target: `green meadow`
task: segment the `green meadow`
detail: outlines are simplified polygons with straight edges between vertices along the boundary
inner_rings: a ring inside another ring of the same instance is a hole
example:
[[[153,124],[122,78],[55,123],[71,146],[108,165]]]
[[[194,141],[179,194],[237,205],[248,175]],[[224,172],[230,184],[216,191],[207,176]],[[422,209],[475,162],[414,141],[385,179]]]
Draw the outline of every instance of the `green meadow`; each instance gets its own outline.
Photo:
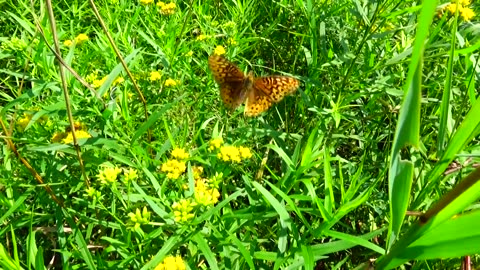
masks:
[[[448,2],[384,0],[373,1],[267,0],[220,0],[163,2],[155,0],[52,1],[0,0],[0,269],[413,269],[474,269],[480,267],[480,214],[478,201],[480,197],[480,88],[476,81],[480,79],[478,3],[465,0]]]

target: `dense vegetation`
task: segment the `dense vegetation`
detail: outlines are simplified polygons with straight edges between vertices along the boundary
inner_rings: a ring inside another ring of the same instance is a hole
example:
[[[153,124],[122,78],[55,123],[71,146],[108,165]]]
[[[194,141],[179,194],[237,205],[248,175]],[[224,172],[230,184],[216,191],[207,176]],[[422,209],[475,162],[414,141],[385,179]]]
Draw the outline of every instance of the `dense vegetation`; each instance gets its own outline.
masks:
[[[475,266],[480,246],[478,199],[480,108],[476,81],[479,77],[477,5],[466,0],[443,3],[432,1],[290,1],[236,1],[222,0],[164,2],[149,0],[58,1],[54,3],[4,0],[0,6],[0,67],[2,147],[0,154],[0,267],[7,269],[97,269],[352,269],[356,267],[394,268],[409,263],[408,269],[458,269],[468,258]],[[293,77],[301,81],[299,89],[255,118],[243,115],[244,106],[232,111],[224,106],[208,64],[210,54],[223,55],[246,73],[251,70],[258,76],[279,75]]]

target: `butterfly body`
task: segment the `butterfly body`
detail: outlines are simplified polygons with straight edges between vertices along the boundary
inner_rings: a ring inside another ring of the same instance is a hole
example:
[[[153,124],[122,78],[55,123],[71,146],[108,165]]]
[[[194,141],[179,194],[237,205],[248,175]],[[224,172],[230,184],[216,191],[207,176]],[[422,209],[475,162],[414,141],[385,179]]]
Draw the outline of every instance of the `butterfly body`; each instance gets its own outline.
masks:
[[[246,101],[245,115],[250,116],[255,116],[269,109],[273,103],[277,103],[283,99],[285,95],[295,92],[299,86],[299,81],[293,77],[283,76],[272,76],[255,78],[251,71],[245,76],[241,70],[222,56],[214,55],[209,56],[209,66],[217,83],[220,85],[220,95],[226,107],[232,109],[236,108]]]

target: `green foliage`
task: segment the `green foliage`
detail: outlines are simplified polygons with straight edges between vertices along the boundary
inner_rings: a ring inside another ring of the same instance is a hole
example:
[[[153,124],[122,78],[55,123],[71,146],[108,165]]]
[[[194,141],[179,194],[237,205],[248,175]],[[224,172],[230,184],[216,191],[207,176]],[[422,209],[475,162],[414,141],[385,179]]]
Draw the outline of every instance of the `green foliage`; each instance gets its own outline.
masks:
[[[476,7],[465,0],[438,6],[436,1],[197,1],[168,3],[147,1],[105,0],[93,9],[89,1],[54,2],[51,12],[45,3],[6,0],[0,11],[0,95],[2,138],[0,177],[0,267],[5,269],[82,268],[162,269],[168,267],[199,269],[349,269],[372,266],[378,269],[392,269],[407,263],[414,269],[459,269],[463,257],[479,253],[478,208],[480,169],[479,162],[480,101],[477,97],[478,47]],[[219,45],[226,50],[226,57],[246,72],[251,70],[257,75],[286,74],[303,81],[299,90],[256,118],[244,117],[241,108],[231,112],[222,105],[217,86],[208,69],[208,58]],[[407,210],[420,212],[420,217],[407,214]],[[471,256],[473,263],[478,265],[478,256]],[[61,60],[55,57],[57,43]]]

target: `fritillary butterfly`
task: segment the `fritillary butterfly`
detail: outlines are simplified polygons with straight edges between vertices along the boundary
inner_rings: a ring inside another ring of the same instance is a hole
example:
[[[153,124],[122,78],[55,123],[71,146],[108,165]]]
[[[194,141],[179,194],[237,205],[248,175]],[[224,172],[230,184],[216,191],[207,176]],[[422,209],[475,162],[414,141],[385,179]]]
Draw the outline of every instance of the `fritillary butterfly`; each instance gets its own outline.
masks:
[[[213,74],[215,81],[220,85],[220,95],[226,107],[234,109],[242,104],[246,99],[245,115],[250,116],[256,116],[263,112],[267,111],[273,103],[277,103],[283,99],[285,95],[295,92],[299,86],[299,81],[293,77],[283,76],[254,77],[252,71],[245,76],[243,72],[236,66],[223,57],[218,55],[211,55],[209,58],[209,67]]]

